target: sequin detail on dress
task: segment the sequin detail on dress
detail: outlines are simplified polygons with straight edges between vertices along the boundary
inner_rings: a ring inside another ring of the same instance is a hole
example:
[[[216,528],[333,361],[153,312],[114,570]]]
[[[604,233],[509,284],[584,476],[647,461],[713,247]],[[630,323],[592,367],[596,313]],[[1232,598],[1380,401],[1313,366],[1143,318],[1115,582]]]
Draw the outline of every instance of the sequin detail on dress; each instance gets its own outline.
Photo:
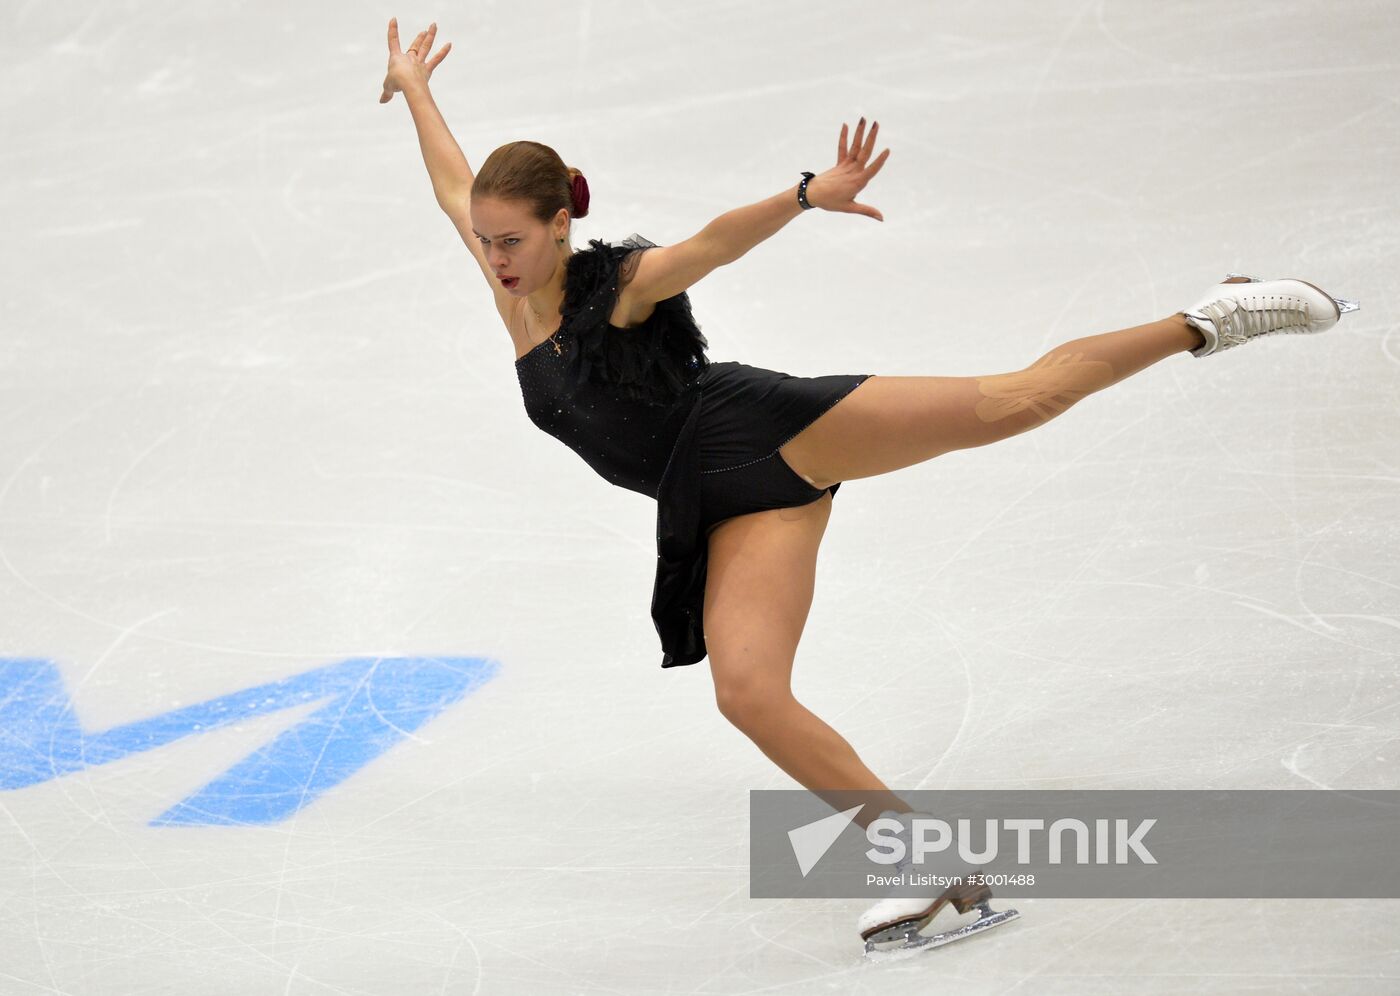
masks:
[[[609,324],[619,290],[634,273],[637,255],[656,244],[635,234],[616,246],[592,239],[593,248],[573,254],[568,263],[562,321],[557,332],[515,361],[527,414],[537,427],[563,441],[608,482],[656,498],[663,471],[686,413],[679,406],[695,400],[694,381],[709,362],[703,353],[706,342],[693,321],[685,293],[657,304],[651,316],[636,328],[622,329]]]

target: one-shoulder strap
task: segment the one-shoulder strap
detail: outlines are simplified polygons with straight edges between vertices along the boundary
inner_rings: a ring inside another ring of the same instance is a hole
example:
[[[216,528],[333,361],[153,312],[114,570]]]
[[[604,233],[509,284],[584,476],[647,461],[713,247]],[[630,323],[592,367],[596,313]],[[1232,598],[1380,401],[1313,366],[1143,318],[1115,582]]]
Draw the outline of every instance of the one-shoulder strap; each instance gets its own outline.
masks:
[[[642,256],[650,248],[655,248],[655,246],[643,246],[630,250],[622,257],[619,272],[619,290],[625,287],[634,277]]]

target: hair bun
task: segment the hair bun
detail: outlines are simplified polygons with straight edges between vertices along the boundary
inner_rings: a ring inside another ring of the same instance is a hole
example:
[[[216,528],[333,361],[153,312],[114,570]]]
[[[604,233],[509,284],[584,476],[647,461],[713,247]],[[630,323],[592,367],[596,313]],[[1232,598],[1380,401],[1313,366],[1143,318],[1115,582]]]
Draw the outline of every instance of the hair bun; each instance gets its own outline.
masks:
[[[585,177],[581,172],[574,170],[572,178],[572,197],[574,208],[573,217],[580,219],[587,216],[590,199],[589,187]]]

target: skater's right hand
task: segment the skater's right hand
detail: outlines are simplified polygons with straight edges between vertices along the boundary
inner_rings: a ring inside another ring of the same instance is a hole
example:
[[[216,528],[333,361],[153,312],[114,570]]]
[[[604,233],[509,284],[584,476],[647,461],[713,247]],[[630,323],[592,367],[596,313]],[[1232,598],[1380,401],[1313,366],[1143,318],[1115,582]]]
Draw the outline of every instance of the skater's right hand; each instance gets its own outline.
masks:
[[[886,148],[873,164],[867,165],[874,148],[879,125],[876,121],[868,135],[864,135],[866,119],[861,116],[851,147],[847,147],[847,125],[843,123],[839,140],[836,166],[810,179],[805,195],[812,206],[830,211],[859,214],[884,222],[883,215],[878,209],[855,201],[855,197],[882,168],[890,154],[890,149]]]
[[[451,46],[450,42],[445,44],[430,61],[424,58],[431,49],[436,32],[436,23],[431,23],[430,28],[418,34],[406,53],[400,50],[396,18],[391,18],[388,28],[388,40],[389,52],[388,69],[379,103],[387,103],[394,94],[417,82],[427,83],[434,69],[445,57]]]

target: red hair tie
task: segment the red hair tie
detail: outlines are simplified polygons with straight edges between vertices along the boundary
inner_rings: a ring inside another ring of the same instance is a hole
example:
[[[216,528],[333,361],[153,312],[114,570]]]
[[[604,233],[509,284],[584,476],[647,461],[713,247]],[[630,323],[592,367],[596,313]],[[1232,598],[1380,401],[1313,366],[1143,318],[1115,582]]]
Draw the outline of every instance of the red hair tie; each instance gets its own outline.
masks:
[[[572,182],[572,196],[575,217],[581,217],[587,214],[590,198],[589,188],[583,173],[575,173]]]

